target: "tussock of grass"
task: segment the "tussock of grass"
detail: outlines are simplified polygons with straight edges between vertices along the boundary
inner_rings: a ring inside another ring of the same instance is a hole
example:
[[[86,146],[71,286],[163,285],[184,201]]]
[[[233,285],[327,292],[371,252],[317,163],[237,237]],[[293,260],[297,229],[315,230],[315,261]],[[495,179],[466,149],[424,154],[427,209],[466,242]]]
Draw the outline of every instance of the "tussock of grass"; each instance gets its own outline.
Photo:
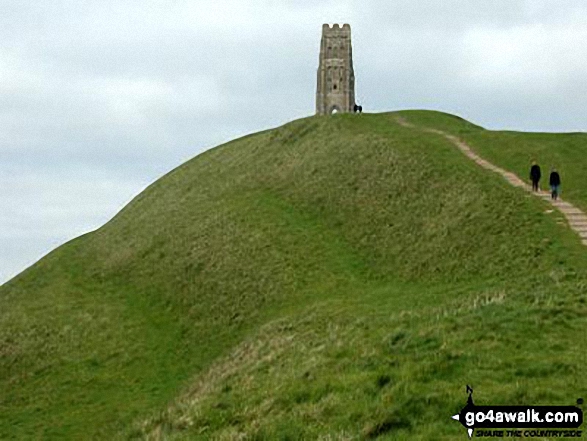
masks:
[[[566,404],[585,393],[582,348],[585,332],[585,253],[574,234],[545,214],[543,204],[474,165],[441,136],[399,126],[393,114],[312,117],[231,142],[194,158],[149,187],[105,226],[62,247],[0,289],[0,388],[0,437],[64,439],[103,438],[202,439],[450,439],[463,430],[448,417],[463,405],[463,384],[474,383],[480,402]],[[483,137],[485,130],[457,118],[435,112],[407,112],[402,115],[417,124],[438,127],[464,137]]]

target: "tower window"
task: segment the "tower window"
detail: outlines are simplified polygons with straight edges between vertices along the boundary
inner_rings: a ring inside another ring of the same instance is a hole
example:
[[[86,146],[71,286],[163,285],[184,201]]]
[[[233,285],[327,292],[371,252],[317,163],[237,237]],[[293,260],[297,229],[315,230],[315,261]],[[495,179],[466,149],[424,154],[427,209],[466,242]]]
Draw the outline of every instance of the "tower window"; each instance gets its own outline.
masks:
[[[337,85],[335,83],[333,86],[334,91],[335,90],[337,89]]]

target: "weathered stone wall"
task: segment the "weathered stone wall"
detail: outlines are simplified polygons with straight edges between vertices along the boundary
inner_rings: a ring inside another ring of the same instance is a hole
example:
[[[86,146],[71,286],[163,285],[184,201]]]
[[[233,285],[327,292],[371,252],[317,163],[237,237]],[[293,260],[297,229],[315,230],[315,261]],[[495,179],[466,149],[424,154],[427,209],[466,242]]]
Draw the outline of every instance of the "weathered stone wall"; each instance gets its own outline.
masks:
[[[331,27],[327,24],[323,24],[320,50],[319,65],[317,75],[316,114],[330,114],[334,111],[346,113],[352,112],[355,104],[355,80],[352,59],[351,32],[350,25],[345,23],[341,28],[337,23]]]

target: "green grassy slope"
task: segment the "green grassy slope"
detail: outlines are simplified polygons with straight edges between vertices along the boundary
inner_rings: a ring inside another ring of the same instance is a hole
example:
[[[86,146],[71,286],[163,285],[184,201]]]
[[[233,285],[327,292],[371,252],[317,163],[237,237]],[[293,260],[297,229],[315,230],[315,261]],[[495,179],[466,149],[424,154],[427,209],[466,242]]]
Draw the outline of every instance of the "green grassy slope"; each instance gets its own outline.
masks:
[[[463,405],[463,384],[474,383],[482,400],[554,404],[585,395],[584,339],[586,328],[585,253],[574,234],[556,222],[556,216],[544,214],[545,205],[477,167],[440,136],[398,126],[392,114],[308,118],[235,141],[202,154],[156,182],[98,231],[68,243],[0,289],[0,412],[0,437],[72,439],[119,437],[236,438],[240,432],[258,438],[306,439],[324,435],[446,440],[463,429],[448,417]],[[405,114],[421,123],[472,134],[483,130],[448,115],[425,112]]]
[[[536,160],[541,166],[542,170],[541,188],[548,189],[548,178],[551,167],[555,166],[560,173],[563,181],[564,198],[571,201],[583,210],[587,211],[587,177],[585,173],[585,166],[587,155],[587,133],[566,133],[562,134],[544,133],[525,133],[506,131],[488,131],[464,122],[441,123],[438,118],[430,118],[430,112],[420,111],[407,111],[401,113],[412,121],[419,124],[438,128],[459,135],[478,153],[486,159],[501,167],[513,172],[525,180],[529,180],[529,171],[532,160]]]
[[[541,187],[548,190],[548,179],[551,167],[556,167],[560,174],[563,181],[562,190],[562,196],[571,201],[583,210],[587,212],[587,178],[585,170],[585,158],[587,158],[587,134],[583,133],[560,134],[523,134],[511,132],[493,132],[480,136],[474,136],[469,140],[480,154],[527,179],[531,162],[534,158],[540,163],[542,170]]]

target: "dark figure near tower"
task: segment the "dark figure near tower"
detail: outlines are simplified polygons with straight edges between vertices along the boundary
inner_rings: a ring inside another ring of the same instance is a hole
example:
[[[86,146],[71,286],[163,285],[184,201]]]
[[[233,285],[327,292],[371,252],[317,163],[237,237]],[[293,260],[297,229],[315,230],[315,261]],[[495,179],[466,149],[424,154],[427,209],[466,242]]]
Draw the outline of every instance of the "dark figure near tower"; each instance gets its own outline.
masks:
[[[362,113],[362,106],[355,104],[353,108],[354,113]]]
[[[559,173],[558,173],[554,167],[553,167],[551,171],[549,182],[550,187],[551,189],[551,195],[552,199],[557,200],[560,192],[560,187],[561,181]]]
[[[537,161],[533,161],[530,171],[530,179],[532,183],[532,187],[533,191],[538,191],[539,189],[539,182],[541,178],[541,170],[539,166],[536,162]]]

